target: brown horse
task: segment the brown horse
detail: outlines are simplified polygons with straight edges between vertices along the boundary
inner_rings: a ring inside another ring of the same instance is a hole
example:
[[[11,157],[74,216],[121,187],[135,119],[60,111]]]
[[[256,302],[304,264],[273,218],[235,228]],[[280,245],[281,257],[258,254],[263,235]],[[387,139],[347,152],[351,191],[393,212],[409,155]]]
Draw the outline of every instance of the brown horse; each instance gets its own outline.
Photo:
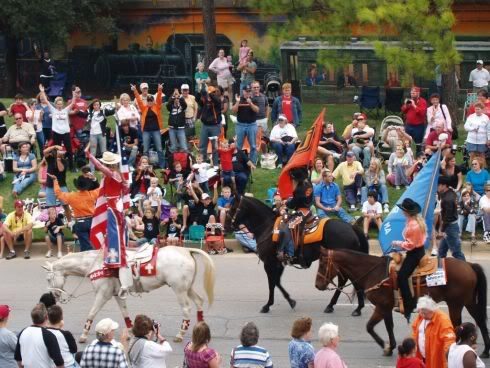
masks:
[[[325,290],[337,275],[342,275],[363,289],[367,297],[376,308],[366,326],[368,332],[383,349],[385,356],[391,356],[396,344],[393,328],[393,320],[392,311],[395,304],[394,291],[392,286],[384,282],[387,278],[387,268],[391,257],[379,257],[348,250],[332,250],[322,249],[319,264],[315,285],[320,290]],[[454,327],[461,325],[461,314],[464,306],[473,318],[480,329],[485,346],[481,357],[489,358],[490,340],[486,324],[487,316],[487,281],[482,267],[478,264],[470,263],[452,258],[446,258],[446,269],[447,285],[434,287],[421,286],[420,295],[429,295],[437,302],[445,301],[448,305],[450,318]],[[390,343],[386,345],[383,340],[373,329],[382,320],[384,320]]]

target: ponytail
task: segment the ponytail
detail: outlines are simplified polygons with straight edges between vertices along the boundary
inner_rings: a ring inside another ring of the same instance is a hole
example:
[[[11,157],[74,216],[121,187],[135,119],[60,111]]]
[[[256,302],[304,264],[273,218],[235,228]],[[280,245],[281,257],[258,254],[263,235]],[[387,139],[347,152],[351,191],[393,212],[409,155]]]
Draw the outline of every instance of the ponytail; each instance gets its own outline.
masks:
[[[472,336],[476,336],[477,334],[476,326],[472,323],[470,322],[466,322],[457,327],[456,332],[455,330],[456,336],[456,340],[458,343],[469,340]]]
[[[404,357],[405,357],[411,354],[416,348],[416,344],[414,339],[412,338],[407,338],[403,340],[402,344],[398,346],[398,352],[399,356]]]

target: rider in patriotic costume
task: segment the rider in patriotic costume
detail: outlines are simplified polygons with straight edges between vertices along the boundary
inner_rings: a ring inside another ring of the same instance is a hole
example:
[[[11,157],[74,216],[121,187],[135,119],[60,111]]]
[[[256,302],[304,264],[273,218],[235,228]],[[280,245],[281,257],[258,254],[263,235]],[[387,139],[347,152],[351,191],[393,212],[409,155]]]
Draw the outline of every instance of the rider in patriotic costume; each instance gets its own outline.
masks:
[[[104,176],[101,183],[99,195],[97,202],[90,235],[91,241],[95,248],[104,247],[104,267],[109,268],[118,268],[121,285],[119,296],[122,298],[126,298],[129,288],[132,284],[132,275],[126,259],[126,247],[128,240],[127,229],[124,218],[124,201],[125,197],[129,192],[129,184],[119,170],[121,158],[120,155],[110,152],[104,152],[100,162],[89,152],[87,147],[86,153],[88,158],[95,168],[101,172]]]

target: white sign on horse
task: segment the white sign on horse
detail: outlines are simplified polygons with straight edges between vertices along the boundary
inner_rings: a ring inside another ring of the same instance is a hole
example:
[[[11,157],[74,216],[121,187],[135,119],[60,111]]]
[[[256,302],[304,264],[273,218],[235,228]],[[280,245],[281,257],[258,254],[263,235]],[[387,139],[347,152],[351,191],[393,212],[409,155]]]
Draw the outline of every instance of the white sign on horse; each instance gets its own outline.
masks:
[[[112,248],[109,252],[109,258],[111,262],[116,262],[117,258],[118,258],[119,254],[116,250]]]

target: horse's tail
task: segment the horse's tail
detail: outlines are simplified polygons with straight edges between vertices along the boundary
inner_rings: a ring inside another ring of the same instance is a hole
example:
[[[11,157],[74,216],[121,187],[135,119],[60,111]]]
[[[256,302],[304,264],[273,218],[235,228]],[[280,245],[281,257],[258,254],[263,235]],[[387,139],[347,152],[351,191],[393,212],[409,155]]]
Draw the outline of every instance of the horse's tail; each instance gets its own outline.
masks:
[[[198,254],[202,256],[205,267],[203,285],[208,298],[208,302],[210,306],[213,304],[214,300],[215,273],[215,266],[213,261],[209,255],[204,251],[200,249],[188,248],[189,251],[194,258],[193,252]]]
[[[481,313],[483,313],[483,317],[487,320],[487,281],[486,276],[482,267],[479,264],[471,263],[470,264],[473,270],[477,276],[477,280],[475,297],[475,301],[480,310]]]
[[[364,234],[362,229],[356,225],[354,224],[353,223],[352,227],[357,236],[359,241],[360,248],[359,250],[364,253],[369,254],[369,244],[368,240]]]

